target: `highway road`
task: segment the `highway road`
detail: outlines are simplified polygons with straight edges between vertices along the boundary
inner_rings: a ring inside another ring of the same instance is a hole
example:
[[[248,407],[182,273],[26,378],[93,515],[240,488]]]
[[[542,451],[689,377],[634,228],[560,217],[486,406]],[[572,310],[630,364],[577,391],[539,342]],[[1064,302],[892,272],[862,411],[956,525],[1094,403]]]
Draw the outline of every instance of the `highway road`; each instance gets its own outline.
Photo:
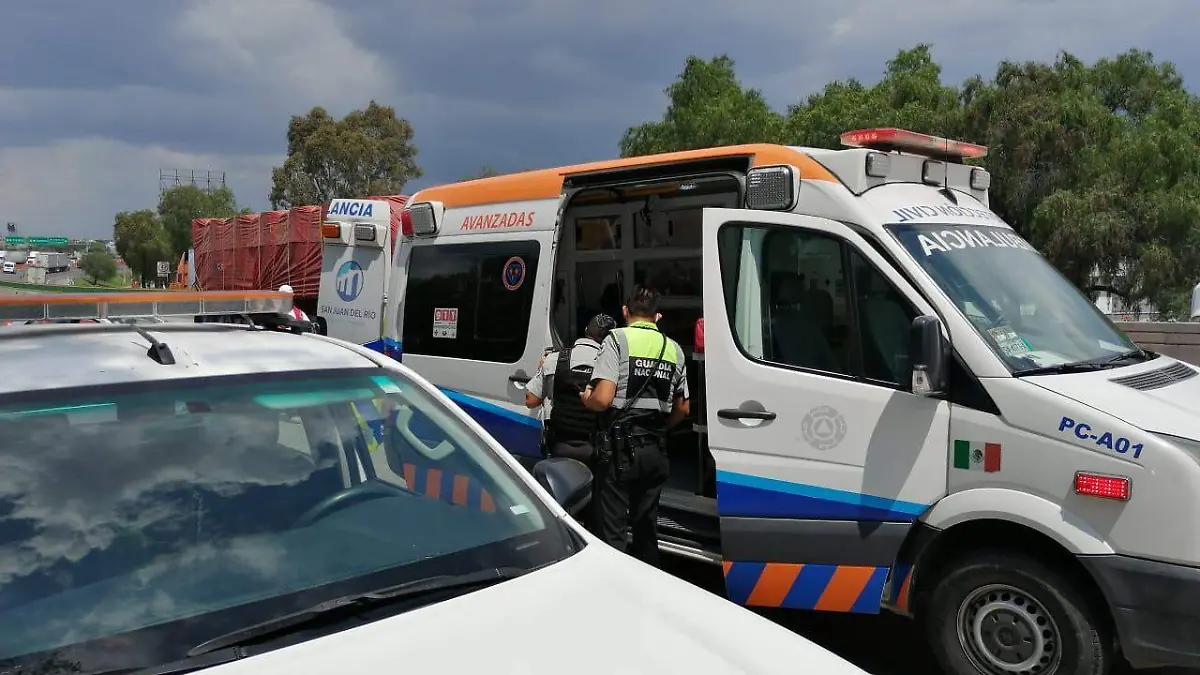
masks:
[[[872,675],[938,675],[942,674],[915,623],[892,614],[866,615],[768,610],[753,610],[852,662]],[[663,569],[716,594],[724,595],[722,574],[719,567],[665,555],[663,561]],[[1200,675],[1200,670],[1162,669],[1137,673],[1123,666],[1113,669],[1111,675]],[[804,673],[804,668],[798,664],[797,672]]]

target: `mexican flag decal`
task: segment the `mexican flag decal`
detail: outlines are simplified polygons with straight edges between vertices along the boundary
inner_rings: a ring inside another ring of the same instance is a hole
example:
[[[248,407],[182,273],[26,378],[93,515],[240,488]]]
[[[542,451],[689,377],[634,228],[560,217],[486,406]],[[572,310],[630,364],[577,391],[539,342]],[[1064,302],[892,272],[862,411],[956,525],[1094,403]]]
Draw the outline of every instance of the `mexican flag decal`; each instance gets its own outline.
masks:
[[[997,443],[983,443],[957,439],[954,443],[954,451],[953,464],[954,468],[974,471],[997,472],[1001,470],[1001,445]]]

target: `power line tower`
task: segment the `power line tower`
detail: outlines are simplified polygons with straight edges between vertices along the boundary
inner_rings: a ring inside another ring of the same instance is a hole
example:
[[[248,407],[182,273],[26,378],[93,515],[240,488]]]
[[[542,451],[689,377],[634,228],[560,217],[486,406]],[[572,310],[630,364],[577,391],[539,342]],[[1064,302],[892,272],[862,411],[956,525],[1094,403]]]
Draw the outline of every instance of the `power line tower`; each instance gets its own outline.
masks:
[[[185,185],[191,185],[199,188],[204,191],[209,192],[225,188],[226,186],[225,171],[220,171],[189,169],[159,169],[159,179],[160,197],[166,190]]]

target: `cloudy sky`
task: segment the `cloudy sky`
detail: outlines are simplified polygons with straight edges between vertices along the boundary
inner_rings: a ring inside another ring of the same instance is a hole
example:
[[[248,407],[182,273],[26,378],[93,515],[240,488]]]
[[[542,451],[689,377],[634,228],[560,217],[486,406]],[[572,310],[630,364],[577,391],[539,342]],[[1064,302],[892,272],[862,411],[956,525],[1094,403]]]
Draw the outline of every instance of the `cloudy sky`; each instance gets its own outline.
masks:
[[[221,170],[241,201],[255,209],[266,209],[271,167],[282,163],[288,117],[320,104],[339,116],[373,99],[393,105],[414,124],[423,176],[406,190],[459,179],[487,164],[504,171],[615,157],[619,135],[630,125],[659,117],[666,102],[662,90],[678,73],[686,56],[730,53],[745,84],[761,88],[780,109],[836,78],[878,79],[886,59],[902,48],[930,41],[950,80],[993,71],[999,59],[1051,59],[1062,48],[1090,60],[1139,46],[1176,63],[1190,83],[1200,81],[1200,46],[1191,34],[1195,0],[914,0],[889,5],[865,0],[756,0],[742,4],[709,0],[344,0],[0,0],[0,222],[14,221],[26,235],[109,236],[115,211],[155,206],[161,168]]]

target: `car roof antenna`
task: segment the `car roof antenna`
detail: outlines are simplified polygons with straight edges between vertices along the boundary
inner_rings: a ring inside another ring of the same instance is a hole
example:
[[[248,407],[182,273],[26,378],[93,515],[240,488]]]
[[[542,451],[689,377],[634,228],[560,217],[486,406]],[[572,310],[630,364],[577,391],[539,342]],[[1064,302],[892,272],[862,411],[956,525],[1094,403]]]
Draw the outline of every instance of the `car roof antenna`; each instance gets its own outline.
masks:
[[[174,356],[168,345],[158,340],[141,326],[134,324],[134,329],[137,333],[148,341],[151,345],[147,351],[147,356],[156,362],[163,365],[172,365],[176,363]]]

